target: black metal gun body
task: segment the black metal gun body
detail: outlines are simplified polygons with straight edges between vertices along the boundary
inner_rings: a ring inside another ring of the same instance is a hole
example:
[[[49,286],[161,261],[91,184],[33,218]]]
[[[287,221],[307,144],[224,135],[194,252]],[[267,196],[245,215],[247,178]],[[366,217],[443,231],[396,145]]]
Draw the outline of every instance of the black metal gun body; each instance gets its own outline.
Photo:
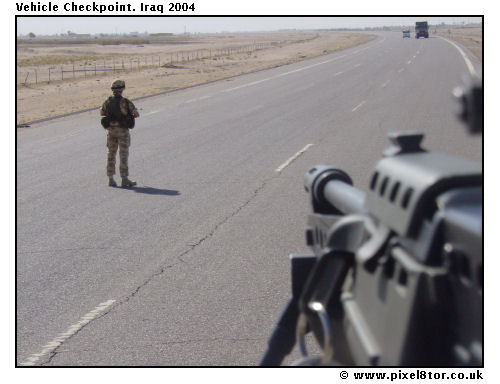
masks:
[[[348,175],[340,170],[318,165],[305,175],[305,188],[311,198],[312,212],[309,216],[305,239],[315,254],[301,257],[292,256],[292,277],[293,295],[289,307],[289,318],[283,328],[295,329],[300,353],[307,360],[304,336],[311,329],[324,352],[317,362],[323,365],[337,364],[363,366],[482,366],[483,304],[482,196],[483,180],[481,164],[452,156],[424,151],[420,146],[423,136],[416,134],[394,134],[391,138],[393,145],[376,166],[368,191],[364,193],[354,188]],[[265,356],[261,365],[273,365],[280,359],[267,360]],[[287,347],[281,351],[281,359],[291,349]],[[280,344],[277,335],[272,343]]]

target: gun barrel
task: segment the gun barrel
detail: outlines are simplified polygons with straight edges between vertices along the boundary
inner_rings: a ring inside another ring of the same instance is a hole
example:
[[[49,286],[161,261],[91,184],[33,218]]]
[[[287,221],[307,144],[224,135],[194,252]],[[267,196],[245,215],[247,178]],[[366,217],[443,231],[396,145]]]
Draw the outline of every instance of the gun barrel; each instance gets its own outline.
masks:
[[[311,194],[313,209],[316,213],[331,213],[332,209],[336,213],[346,214],[357,213],[365,213],[366,209],[364,207],[365,193],[357,189],[352,186],[352,181],[348,174],[338,169],[322,165],[318,165],[310,170],[305,176],[304,181],[305,190]]]
[[[350,185],[342,181],[336,180],[331,180],[324,186],[323,195],[328,202],[338,210],[344,214],[365,213],[364,203],[366,197],[365,193]]]

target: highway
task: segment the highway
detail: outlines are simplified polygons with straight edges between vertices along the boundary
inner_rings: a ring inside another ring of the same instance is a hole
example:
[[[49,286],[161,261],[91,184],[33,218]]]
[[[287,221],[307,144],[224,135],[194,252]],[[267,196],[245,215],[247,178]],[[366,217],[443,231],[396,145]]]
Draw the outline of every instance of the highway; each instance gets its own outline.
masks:
[[[131,133],[130,176],[139,183],[135,189],[108,188],[106,174],[106,135],[100,124],[97,110],[19,128],[16,137],[16,360],[18,365],[75,366],[250,366],[258,364],[272,330],[290,294],[288,254],[308,252],[304,234],[309,202],[303,187],[303,175],[316,164],[328,164],[349,172],[357,187],[365,190],[376,162],[390,144],[386,134],[395,131],[417,131],[425,133],[423,147],[482,161],[482,138],[469,136],[456,116],[459,106],[450,93],[473,68],[480,70],[479,62],[444,38],[402,39],[401,33],[380,33],[374,42],[300,62],[162,95],[134,101],[142,114]],[[125,96],[133,99],[134,95],[126,89]]]

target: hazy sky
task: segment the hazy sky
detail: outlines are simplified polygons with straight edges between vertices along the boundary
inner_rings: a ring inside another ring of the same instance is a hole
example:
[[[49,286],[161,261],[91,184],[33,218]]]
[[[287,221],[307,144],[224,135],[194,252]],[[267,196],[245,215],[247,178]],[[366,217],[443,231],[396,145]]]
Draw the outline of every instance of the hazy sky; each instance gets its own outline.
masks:
[[[18,16],[17,21],[17,35],[25,35],[31,32],[37,35],[49,35],[65,33],[69,31],[76,33],[117,33],[140,32],[156,33],[160,32],[181,33],[185,32],[196,33],[236,32],[241,31],[270,31],[282,29],[313,29],[336,28],[355,28],[400,25],[414,25],[415,21],[426,20],[435,25],[444,22],[448,24],[458,23],[457,24],[482,21],[480,17],[306,17],[185,17],[104,17],[98,16],[76,17],[26,17]]]

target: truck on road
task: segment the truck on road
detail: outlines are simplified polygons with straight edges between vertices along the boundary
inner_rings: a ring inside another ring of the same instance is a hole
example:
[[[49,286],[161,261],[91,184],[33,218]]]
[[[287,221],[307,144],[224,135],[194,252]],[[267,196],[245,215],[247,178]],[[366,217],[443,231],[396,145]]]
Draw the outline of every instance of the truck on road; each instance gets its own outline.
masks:
[[[428,25],[427,21],[423,21],[419,22],[416,22],[415,31],[415,38],[419,39],[417,38],[421,37],[427,38],[429,37],[428,30]]]

